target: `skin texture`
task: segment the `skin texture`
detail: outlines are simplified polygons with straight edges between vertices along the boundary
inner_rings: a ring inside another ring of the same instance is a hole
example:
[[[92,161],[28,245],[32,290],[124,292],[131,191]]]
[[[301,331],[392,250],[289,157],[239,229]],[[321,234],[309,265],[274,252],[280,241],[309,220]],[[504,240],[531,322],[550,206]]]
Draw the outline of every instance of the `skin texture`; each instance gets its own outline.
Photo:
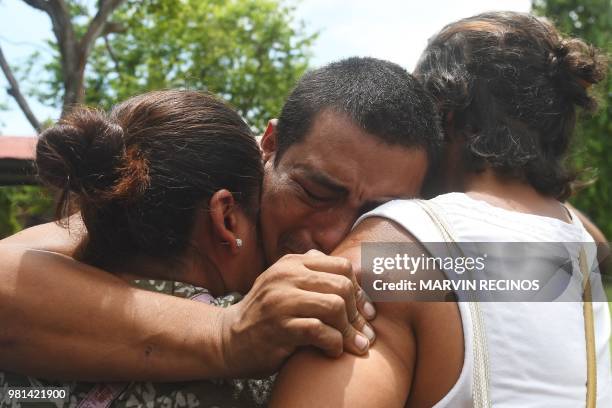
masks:
[[[0,363],[3,369],[47,378],[66,379],[78,378],[94,381],[112,378],[118,381],[135,379],[160,381],[208,377],[224,371],[220,338],[221,328],[220,309],[200,303],[135,289],[116,276],[78,262],[67,256],[52,252],[3,243],[0,245],[1,271],[3,283],[0,287],[2,327],[0,331]],[[174,334],[180,329],[181,337]],[[61,284],[56,283],[59,276]]]
[[[271,407],[400,407],[407,405],[413,407],[430,407],[447,393],[458,379],[463,363],[463,336],[460,315],[456,303],[448,302],[427,303],[406,301],[377,303],[378,318],[373,322],[377,335],[377,340],[365,357],[353,357],[345,354],[338,360],[331,360],[312,350],[305,350],[293,356],[283,368],[275,385]],[[385,219],[373,218],[366,220],[357,227],[333,254],[346,257],[356,265],[360,264],[360,242],[415,242],[414,237],[397,225]],[[413,245],[415,257],[423,252]],[[418,271],[412,278],[417,279],[422,277]]]
[[[342,241],[358,216],[392,198],[410,198],[418,196],[427,166],[425,150],[385,144],[353,123],[346,115],[325,109],[317,116],[303,141],[288,148],[276,164],[276,134],[274,124],[270,124],[261,142],[264,155],[265,171],[261,210],[262,235],[268,260],[273,261],[287,253],[301,253],[313,248],[329,254]]]

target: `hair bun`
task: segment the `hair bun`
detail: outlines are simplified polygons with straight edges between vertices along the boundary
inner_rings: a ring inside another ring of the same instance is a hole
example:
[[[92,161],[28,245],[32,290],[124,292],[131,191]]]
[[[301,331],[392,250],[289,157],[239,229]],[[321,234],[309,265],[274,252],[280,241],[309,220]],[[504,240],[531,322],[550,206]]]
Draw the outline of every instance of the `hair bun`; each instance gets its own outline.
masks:
[[[605,76],[607,68],[607,64],[603,55],[594,47],[577,38],[562,39],[557,46],[553,49],[550,61],[553,75],[558,78],[558,84],[565,94],[572,99],[573,103],[588,110],[592,110],[596,108],[596,102],[594,98],[589,95],[588,91],[590,86],[603,80]]]
[[[126,151],[123,130],[119,125],[110,121],[103,112],[91,109],[79,108],[72,112],[57,125],[42,132],[36,148],[36,162],[41,179],[54,187],[72,192],[84,198],[91,198],[97,200],[103,199],[108,196],[120,177],[122,163]]]

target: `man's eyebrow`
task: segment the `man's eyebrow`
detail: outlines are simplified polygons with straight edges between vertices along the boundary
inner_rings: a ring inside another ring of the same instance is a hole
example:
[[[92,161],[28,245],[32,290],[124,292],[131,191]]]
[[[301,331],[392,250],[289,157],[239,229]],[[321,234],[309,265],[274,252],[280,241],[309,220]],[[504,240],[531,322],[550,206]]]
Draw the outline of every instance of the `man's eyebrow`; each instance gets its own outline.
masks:
[[[314,182],[335,193],[345,195],[349,195],[349,190],[339,182],[331,178],[325,174],[318,171],[308,166],[301,165],[296,168]]]

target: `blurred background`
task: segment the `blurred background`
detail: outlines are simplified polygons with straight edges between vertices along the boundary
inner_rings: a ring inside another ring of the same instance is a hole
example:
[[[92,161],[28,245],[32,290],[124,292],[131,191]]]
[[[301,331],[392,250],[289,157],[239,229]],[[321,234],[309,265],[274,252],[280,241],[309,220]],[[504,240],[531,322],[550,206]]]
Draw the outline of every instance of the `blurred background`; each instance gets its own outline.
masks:
[[[563,32],[581,37],[610,54],[612,16],[610,0],[473,0],[469,1],[435,0],[416,2],[385,0],[331,1],[231,0],[0,0],[0,200],[0,239],[25,227],[48,220],[52,214],[52,196],[37,186],[32,164],[37,131],[57,120],[64,110],[77,103],[107,108],[129,96],[148,90],[175,87],[210,90],[223,96],[238,109],[254,129],[263,130],[268,119],[277,116],[285,96],[305,70],[347,56],[372,56],[390,60],[412,70],[429,37],[449,22],[487,10],[511,10],[535,13],[552,19]],[[608,237],[612,237],[612,161],[607,158],[612,149],[611,104],[612,82],[609,78],[595,89],[600,101],[599,114],[581,118],[571,162],[580,170],[584,186],[571,200],[575,206],[590,216]]]

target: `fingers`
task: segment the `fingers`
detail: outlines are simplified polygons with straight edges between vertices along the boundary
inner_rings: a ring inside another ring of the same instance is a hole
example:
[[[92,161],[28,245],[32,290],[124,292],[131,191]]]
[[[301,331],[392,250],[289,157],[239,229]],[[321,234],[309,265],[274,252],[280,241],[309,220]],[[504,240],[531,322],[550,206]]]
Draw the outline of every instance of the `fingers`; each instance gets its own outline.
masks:
[[[338,320],[340,316],[334,316],[334,321],[343,324],[347,322],[355,329],[365,334],[371,344],[375,339],[375,335],[373,330],[358,310],[355,295],[354,288],[350,280],[345,276],[326,273],[313,273],[308,275],[306,280],[300,284],[300,288],[305,290],[322,294],[339,296],[343,302],[342,306],[342,310],[333,310],[332,313],[342,313],[342,321]],[[323,298],[316,298],[322,302],[313,307],[317,308],[323,305],[329,307],[334,306],[329,303],[329,296],[326,304]],[[326,323],[331,324],[340,330],[343,329],[329,321],[325,320]]]
[[[367,320],[373,320],[376,315],[376,310],[373,304],[367,295],[365,291],[363,291],[358,283],[350,261],[345,258],[324,255],[321,251],[311,250],[305,254],[304,266],[311,270],[319,272],[327,272],[343,276],[349,279],[353,286],[354,296],[356,301],[357,309]]]
[[[356,295],[357,308],[362,316],[364,316],[367,320],[372,321],[376,316],[376,310],[372,301],[368,295],[364,290],[360,288],[360,289]]]
[[[341,297],[335,294],[325,294],[303,291],[300,296],[300,309],[295,311],[295,315],[305,317],[313,317],[338,332],[342,339],[344,350],[360,356],[368,351],[370,344],[369,336],[374,340],[374,333],[371,327],[364,321],[362,325],[357,328],[348,320],[345,300]]]
[[[296,346],[307,345],[319,348],[329,356],[338,356],[344,351],[359,355],[367,353],[370,345],[375,339],[374,331],[361,313],[365,312],[371,319],[374,314],[372,305],[367,301],[364,291],[359,287],[350,262],[346,258],[327,256],[315,249],[303,255],[287,255],[280,259],[257,279],[253,289],[247,296],[251,301],[247,304],[254,309],[254,320],[264,327],[271,328],[276,338],[275,344],[281,347],[281,356],[291,352]]]
[[[350,261],[345,258],[325,255],[319,251],[315,250],[309,250],[304,256],[304,266],[315,271],[332,273],[344,276],[350,279],[353,284],[357,287],[359,286],[352,271],[352,265]]]
[[[341,333],[337,330],[325,324],[320,320],[316,318],[302,318],[300,319],[292,319],[288,321],[286,329],[293,336],[295,344],[299,346],[313,346],[321,350],[327,355],[331,357],[339,357],[343,351],[343,338]]]

